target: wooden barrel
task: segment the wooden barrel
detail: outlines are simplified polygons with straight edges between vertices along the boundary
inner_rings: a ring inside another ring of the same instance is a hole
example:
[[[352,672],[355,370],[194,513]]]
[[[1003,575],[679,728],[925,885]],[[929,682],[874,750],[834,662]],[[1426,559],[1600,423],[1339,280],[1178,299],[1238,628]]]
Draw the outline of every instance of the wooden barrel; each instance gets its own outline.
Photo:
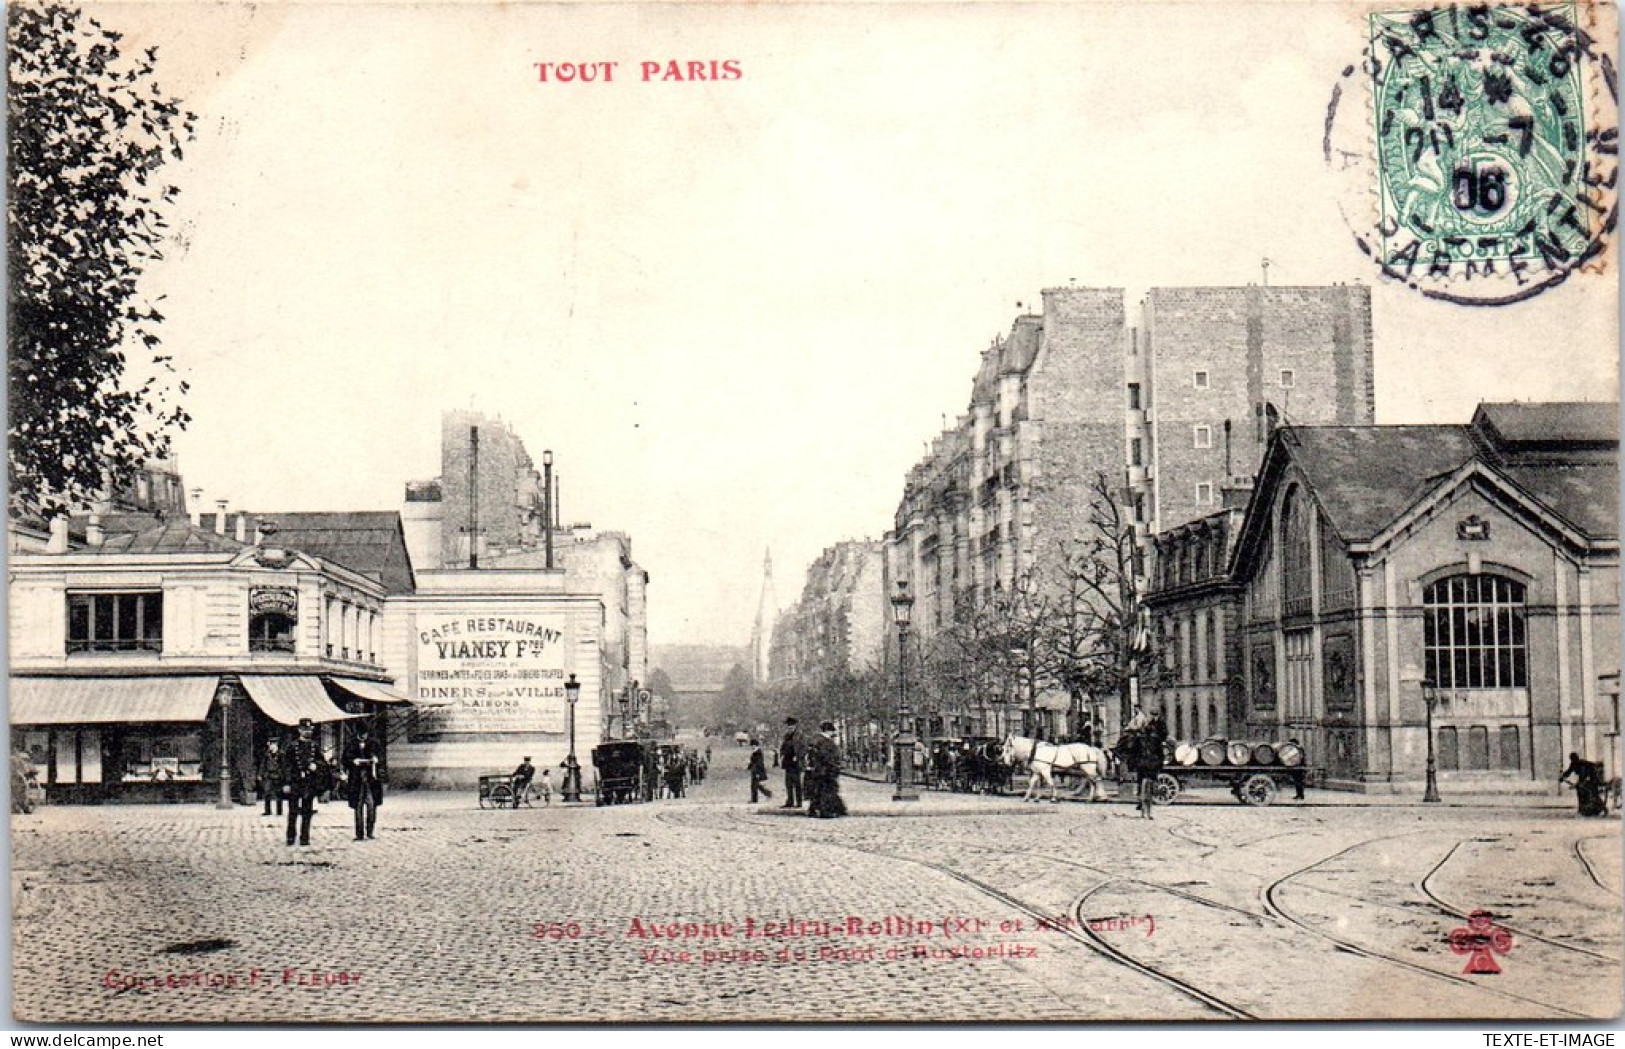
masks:
[[[1256,765],[1271,765],[1276,763],[1277,755],[1274,746],[1268,743],[1257,743],[1252,746],[1252,763]]]
[[[1176,762],[1182,766],[1193,766],[1197,764],[1200,758],[1200,752],[1196,745],[1182,742],[1176,745],[1174,754]]]
[[[1289,767],[1297,767],[1302,765],[1304,760],[1304,753],[1298,744],[1287,742],[1275,744],[1274,748],[1278,761],[1283,765]]]
[[[1240,766],[1248,764],[1252,754],[1252,748],[1248,743],[1240,741],[1232,741],[1228,744],[1227,753],[1228,764]]]
[[[1224,741],[1210,740],[1201,744],[1198,749],[1201,764],[1209,766],[1223,765],[1226,760],[1226,747]]]

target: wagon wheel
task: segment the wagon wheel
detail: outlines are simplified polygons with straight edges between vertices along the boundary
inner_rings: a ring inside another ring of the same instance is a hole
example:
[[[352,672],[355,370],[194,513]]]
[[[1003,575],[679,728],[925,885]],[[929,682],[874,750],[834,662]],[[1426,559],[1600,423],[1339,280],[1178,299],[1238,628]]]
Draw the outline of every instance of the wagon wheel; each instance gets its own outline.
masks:
[[[595,799],[595,805],[600,807],[605,805],[607,801],[602,785],[600,773],[595,768],[594,773],[593,791]]]
[[[1266,806],[1272,803],[1277,793],[1277,788],[1273,779],[1268,775],[1260,773],[1249,776],[1241,786],[1238,797],[1248,806]]]
[[[499,808],[512,807],[514,795],[512,784],[500,783],[491,786],[486,799],[482,799],[482,803],[488,799],[492,808]]]
[[[1159,774],[1154,783],[1152,791],[1152,798],[1155,804],[1171,804],[1180,793],[1180,783],[1176,777],[1165,772]]]

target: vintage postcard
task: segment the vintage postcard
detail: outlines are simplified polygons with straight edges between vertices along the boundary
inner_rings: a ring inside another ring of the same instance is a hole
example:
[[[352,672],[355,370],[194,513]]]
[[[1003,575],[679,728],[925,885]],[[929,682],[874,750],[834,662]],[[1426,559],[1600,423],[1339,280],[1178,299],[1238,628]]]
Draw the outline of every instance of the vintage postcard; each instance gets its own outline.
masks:
[[[21,1024],[706,1022],[1593,1021],[1621,1013],[1617,9],[1583,2],[489,3],[22,0],[8,5],[8,596],[12,1018]]]

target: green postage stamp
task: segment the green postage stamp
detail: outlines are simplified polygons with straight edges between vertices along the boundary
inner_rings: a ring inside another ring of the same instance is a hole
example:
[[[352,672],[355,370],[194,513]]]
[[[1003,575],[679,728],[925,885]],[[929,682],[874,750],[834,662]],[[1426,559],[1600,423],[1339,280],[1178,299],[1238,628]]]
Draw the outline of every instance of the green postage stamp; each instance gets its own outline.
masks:
[[[1600,48],[1597,24],[1584,24],[1598,13],[1593,5],[1456,5],[1368,15],[1369,40],[1362,68],[1346,70],[1328,115],[1327,160],[1334,163],[1333,132],[1341,104],[1346,133],[1357,122],[1343,93],[1349,79],[1363,73],[1369,92],[1369,149],[1345,148],[1341,154],[1370,156],[1365,192],[1375,196],[1373,216],[1345,207],[1363,248],[1387,275],[1436,298],[1487,304],[1517,301],[1559,283],[1578,268],[1600,261],[1617,216],[1617,111],[1613,62]]]

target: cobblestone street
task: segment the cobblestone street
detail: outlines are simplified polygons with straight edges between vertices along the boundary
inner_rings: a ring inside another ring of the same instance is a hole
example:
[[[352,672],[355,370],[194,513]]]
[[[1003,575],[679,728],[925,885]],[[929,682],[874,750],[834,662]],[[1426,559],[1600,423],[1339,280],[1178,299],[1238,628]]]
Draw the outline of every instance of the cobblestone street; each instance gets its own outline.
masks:
[[[480,811],[471,793],[399,793],[386,799],[376,842],[354,843],[345,806],[322,806],[310,848],[285,847],[280,819],[201,806],[53,807],[13,820],[14,994],[18,1018],[31,1021],[916,1020],[1217,1019],[1228,1017],[1604,1017],[1620,1010],[1619,824],[1579,820],[1556,798],[1433,807],[1311,792],[1308,801],[1247,810],[1216,791],[1139,820],[1128,803],[1024,805],[1013,799],[929,793],[912,807],[891,803],[887,786],[844,779],[852,819],[820,821],[745,803],[744,752],[718,752],[711,778],[684,798],[643,805]],[[1488,908],[1513,935],[1498,975],[1462,975],[1467,958],[1451,950],[1450,935],[1474,908]]]

